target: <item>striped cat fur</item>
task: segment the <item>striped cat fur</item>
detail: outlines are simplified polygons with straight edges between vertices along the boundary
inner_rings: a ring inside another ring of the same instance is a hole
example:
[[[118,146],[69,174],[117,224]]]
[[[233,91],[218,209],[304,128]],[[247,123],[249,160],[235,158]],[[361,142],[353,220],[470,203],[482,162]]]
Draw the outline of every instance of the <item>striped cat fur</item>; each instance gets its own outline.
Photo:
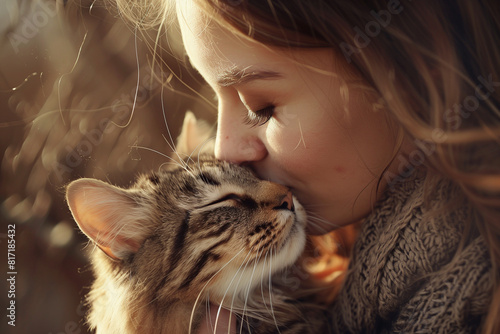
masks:
[[[172,334],[194,333],[205,316],[210,302],[231,310],[237,318],[237,333],[324,333],[321,311],[294,298],[285,284],[273,282],[273,275],[292,265],[304,250],[306,213],[287,187],[259,179],[247,168],[216,160],[210,156],[200,156],[196,161],[188,159],[177,166],[143,175],[127,190],[93,179],[74,180],[67,188],[67,201],[74,218],[83,233],[99,248],[92,252],[92,265],[96,279],[87,298],[89,306],[88,323],[99,334],[155,333]]]

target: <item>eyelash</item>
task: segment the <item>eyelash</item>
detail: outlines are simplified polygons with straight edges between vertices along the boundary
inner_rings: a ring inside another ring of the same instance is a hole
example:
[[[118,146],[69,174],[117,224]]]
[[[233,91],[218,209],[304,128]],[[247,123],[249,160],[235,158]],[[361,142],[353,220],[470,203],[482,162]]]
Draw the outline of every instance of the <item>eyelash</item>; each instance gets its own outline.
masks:
[[[240,202],[241,200],[241,196],[231,193],[214,201],[206,205],[203,206],[206,207],[221,203],[229,200],[233,200],[237,202]]]
[[[265,125],[273,116],[275,111],[275,107],[274,105],[270,105],[258,110],[254,112],[249,110],[247,114],[245,115],[244,119],[244,123],[253,127]],[[250,113],[254,115],[250,117]]]

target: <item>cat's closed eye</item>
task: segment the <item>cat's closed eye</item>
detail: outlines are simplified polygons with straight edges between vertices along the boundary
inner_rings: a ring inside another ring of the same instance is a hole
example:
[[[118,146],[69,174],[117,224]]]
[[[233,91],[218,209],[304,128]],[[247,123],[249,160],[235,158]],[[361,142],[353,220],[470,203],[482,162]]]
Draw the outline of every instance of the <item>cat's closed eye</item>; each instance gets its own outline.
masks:
[[[242,201],[242,196],[233,193],[229,193],[229,194],[223,196],[209,203],[202,206],[202,207],[206,207],[210,206],[224,202],[229,201],[233,201],[239,203],[243,202]]]

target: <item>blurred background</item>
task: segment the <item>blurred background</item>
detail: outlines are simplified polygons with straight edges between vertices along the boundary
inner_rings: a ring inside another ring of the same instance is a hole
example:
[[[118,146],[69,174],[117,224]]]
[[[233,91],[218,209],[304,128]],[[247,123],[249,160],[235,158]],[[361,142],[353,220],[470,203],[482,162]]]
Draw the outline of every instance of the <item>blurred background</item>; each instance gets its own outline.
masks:
[[[189,68],[183,66],[183,56],[175,29],[168,33],[161,31],[160,46],[155,49],[153,45],[159,31],[137,31],[120,17],[111,0],[86,1],[38,0],[0,0],[0,237],[2,282],[0,333],[88,333],[83,318],[85,308],[82,302],[92,278],[86,255],[86,238],[79,232],[64,201],[64,186],[72,180],[82,177],[92,177],[127,187],[139,172],[158,168],[169,160],[164,156],[171,154],[169,129],[175,141],[185,110],[192,110],[200,117],[212,122],[215,118],[214,102],[199,76]],[[8,229],[11,224],[15,225],[15,299],[16,310],[15,327],[9,326],[6,307],[10,304],[7,261]]]

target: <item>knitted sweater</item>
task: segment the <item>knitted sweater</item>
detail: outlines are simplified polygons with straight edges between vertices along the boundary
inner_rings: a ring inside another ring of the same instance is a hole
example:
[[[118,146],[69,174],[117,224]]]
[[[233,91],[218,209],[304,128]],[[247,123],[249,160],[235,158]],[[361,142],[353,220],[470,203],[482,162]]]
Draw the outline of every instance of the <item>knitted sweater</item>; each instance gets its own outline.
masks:
[[[471,209],[464,206],[447,215],[439,215],[432,223],[425,217],[428,211],[422,202],[425,176],[416,172],[411,176],[393,185],[364,223],[355,245],[344,284],[331,310],[331,324],[335,333],[474,333],[479,331],[490,303],[492,291],[491,264],[487,249],[482,237],[478,236],[472,239],[460,253],[456,253],[460,243],[465,220],[471,218]],[[447,182],[442,182],[434,194],[436,201],[445,201],[456,193],[456,189]]]

